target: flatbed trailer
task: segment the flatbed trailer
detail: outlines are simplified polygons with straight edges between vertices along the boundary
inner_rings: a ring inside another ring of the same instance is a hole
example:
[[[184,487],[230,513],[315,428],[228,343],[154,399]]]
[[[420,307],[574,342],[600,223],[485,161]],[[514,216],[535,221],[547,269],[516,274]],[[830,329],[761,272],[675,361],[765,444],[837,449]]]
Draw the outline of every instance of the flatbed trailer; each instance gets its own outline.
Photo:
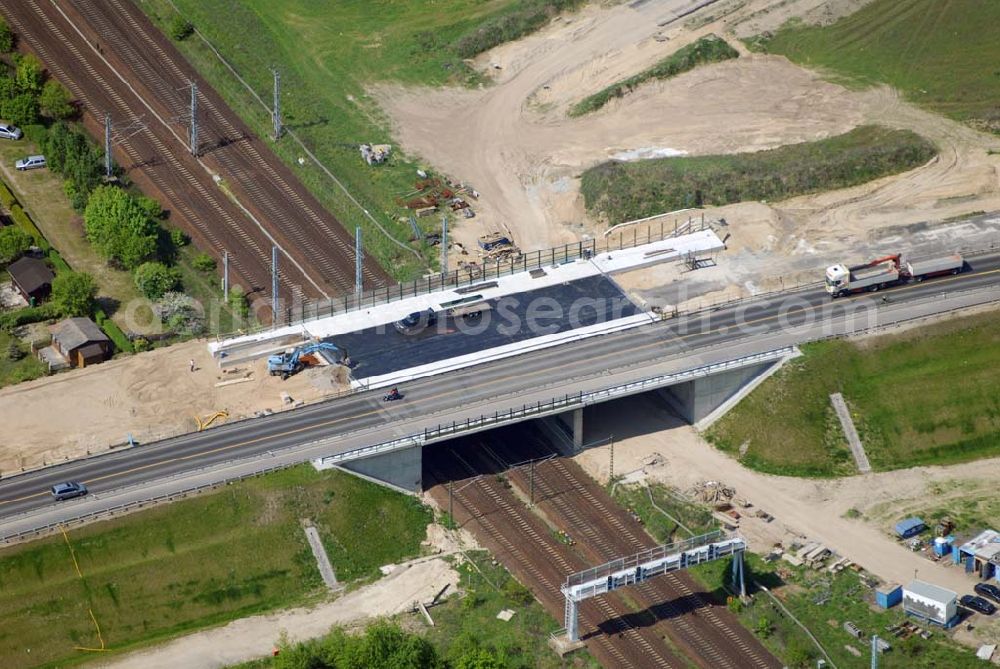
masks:
[[[826,291],[834,298],[862,292],[875,292],[881,289],[905,283],[920,282],[927,278],[949,274],[959,274],[964,268],[965,262],[963,257],[957,253],[903,261],[902,254],[895,254],[876,259],[864,264],[848,267],[841,264],[834,265],[826,269]]]

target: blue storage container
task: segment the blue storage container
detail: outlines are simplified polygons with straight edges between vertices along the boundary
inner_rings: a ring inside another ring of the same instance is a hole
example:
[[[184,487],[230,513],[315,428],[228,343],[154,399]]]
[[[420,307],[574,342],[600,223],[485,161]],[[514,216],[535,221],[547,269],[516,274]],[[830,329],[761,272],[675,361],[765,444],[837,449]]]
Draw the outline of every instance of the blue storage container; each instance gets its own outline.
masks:
[[[899,522],[895,526],[895,531],[899,537],[905,539],[920,533],[926,528],[924,521],[917,517],[912,517]]]
[[[884,609],[888,609],[902,601],[902,587],[898,584],[887,584],[878,588],[875,595],[877,605]]]

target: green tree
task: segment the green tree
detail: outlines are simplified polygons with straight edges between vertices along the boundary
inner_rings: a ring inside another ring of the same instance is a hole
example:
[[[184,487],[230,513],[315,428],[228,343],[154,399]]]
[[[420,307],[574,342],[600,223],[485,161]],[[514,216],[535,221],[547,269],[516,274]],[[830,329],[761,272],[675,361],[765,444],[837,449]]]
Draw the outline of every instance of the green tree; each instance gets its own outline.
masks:
[[[0,265],[6,265],[17,259],[27,251],[31,245],[33,241],[30,235],[20,228],[15,226],[0,227]]]
[[[9,122],[15,125],[22,126],[31,125],[37,123],[39,116],[39,110],[37,98],[33,94],[27,93],[21,93],[11,98],[3,100],[0,104],[0,114]]]
[[[246,318],[249,313],[249,300],[243,288],[239,284],[232,286],[229,292],[229,304],[235,314],[242,318]]]
[[[70,117],[75,113],[75,109],[72,104],[72,97],[68,90],[60,83],[54,80],[48,80],[43,87],[39,99],[39,104],[42,111],[45,115],[55,120],[62,120]]]
[[[12,76],[5,72],[0,72],[0,102],[7,100],[13,97],[17,94],[16,85]]]
[[[149,299],[159,299],[166,293],[176,288],[180,282],[180,277],[178,271],[159,262],[146,262],[136,268],[134,274],[134,280],[139,291]]]
[[[19,92],[23,94],[29,94],[36,97],[40,94],[44,80],[44,68],[38,59],[30,54],[26,54],[17,59],[15,74],[15,81]]]
[[[64,176],[66,180],[64,188],[75,209],[83,212],[90,194],[100,183],[103,172],[101,153],[96,150],[82,133],[72,129],[66,123],[59,121],[49,129],[44,142],[43,149],[46,155],[49,169]]]
[[[208,253],[200,253],[195,256],[192,262],[193,267],[199,271],[208,272],[213,271],[216,267],[216,261]]]
[[[168,32],[173,40],[181,41],[193,34],[194,30],[193,24],[179,15],[175,15],[171,20],[168,27]]]
[[[67,317],[80,316],[88,316],[93,311],[97,289],[96,281],[89,274],[75,272],[64,272],[55,277],[52,284],[52,302],[62,315]]]
[[[119,263],[126,269],[133,269],[152,255],[156,249],[158,230],[157,224],[135,198],[123,190],[114,186],[104,185],[94,189],[85,208],[84,219],[87,238],[102,255]]]
[[[484,648],[477,648],[469,651],[457,657],[450,665],[453,669],[503,669],[508,665],[505,657],[492,650]]]
[[[14,43],[14,36],[7,22],[0,16],[0,53],[7,53],[13,50]]]

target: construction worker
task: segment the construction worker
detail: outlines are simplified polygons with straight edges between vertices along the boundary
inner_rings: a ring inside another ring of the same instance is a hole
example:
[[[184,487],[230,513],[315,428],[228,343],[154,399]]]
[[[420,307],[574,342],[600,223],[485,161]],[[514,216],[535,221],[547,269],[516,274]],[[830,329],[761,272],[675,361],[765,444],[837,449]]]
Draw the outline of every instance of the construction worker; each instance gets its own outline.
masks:
[[[194,372],[195,370],[195,362],[193,358],[189,362],[190,372]]]

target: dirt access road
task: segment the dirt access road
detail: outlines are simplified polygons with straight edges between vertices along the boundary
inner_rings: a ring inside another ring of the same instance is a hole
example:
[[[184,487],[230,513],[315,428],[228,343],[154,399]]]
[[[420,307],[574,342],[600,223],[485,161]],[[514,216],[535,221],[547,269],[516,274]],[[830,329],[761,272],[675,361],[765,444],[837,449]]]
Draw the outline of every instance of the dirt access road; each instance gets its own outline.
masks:
[[[776,517],[768,524],[754,518],[743,518],[740,529],[755,552],[768,552],[775,542],[795,538],[817,540],[888,582],[907,583],[917,572],[921,578],[963,594],[971,591],[974,583],[963,571],[932,562],[897,543],[889,534],[891,525],[922,499],[925,506],[934,503],[928,493],[935,484],[964,489],[974,496],[985,487],[993,486],[1000,473],[1000,458],[946,467],[925,467],[825,480],[773,476],[754,472],[707,444],[693,428],[680,422],[661,403],[645,397],[639,402],[592,414],[584,428],[596,434],[615,434],[615,473],[631,481],[660,481],[683,491],[702,481],[719,481],[736,490],[736,494]],[[610,455],[606,446],[581,453],[576,459],[592,476],[605,483],[608,478]],[[853,508],[871,519],[848,519],[845,514]]]
[[[579,190],[580,171],[608,158],[633,159],[659,151],[678,151],[694,155],[753,151],[840,134],[864,122],[912,129],[938,144],[941,156],[921,168],[854,188],[775,203],[747,203],[709,211],[710,216],[728,219],[731,250],[758,255],[770,275],[782,274],[786,282],[807,278],[795,261],[817,249],[845,257],[889,228],[905,235],[907,227],[1000,208],[1000,154],[1000,140],[909,105],[888,87],[853,92],[779,57],[749,54],[732,33],[751,34],[776,27],[789,17],[828,22],[863,5],[866,0],[751,0],[745,3],[723,0],[685,19],[663,24],[690,3],[679,0],[590,7],[557,19],[539,33],[489,52],[476,62],[495,82],[480,90],[379,87],[374,92],[394,122],[401,143],[439,167],[474,182],[481,193],[479,225],[464,225],[454,233],[467,246],[481,232],[507,224],[522,248],[531,249],[561,243],[603,230],[602,223],[588,219]],[[654,82],[596,112],[574,120],[565,113],[581,97],[641,70],[710,31],[724,36],[743,53],[740,59],[703,67],[664,82]],[[758,264],[749,271],[735,270],[724,278],[743,295],[761,287]]]

